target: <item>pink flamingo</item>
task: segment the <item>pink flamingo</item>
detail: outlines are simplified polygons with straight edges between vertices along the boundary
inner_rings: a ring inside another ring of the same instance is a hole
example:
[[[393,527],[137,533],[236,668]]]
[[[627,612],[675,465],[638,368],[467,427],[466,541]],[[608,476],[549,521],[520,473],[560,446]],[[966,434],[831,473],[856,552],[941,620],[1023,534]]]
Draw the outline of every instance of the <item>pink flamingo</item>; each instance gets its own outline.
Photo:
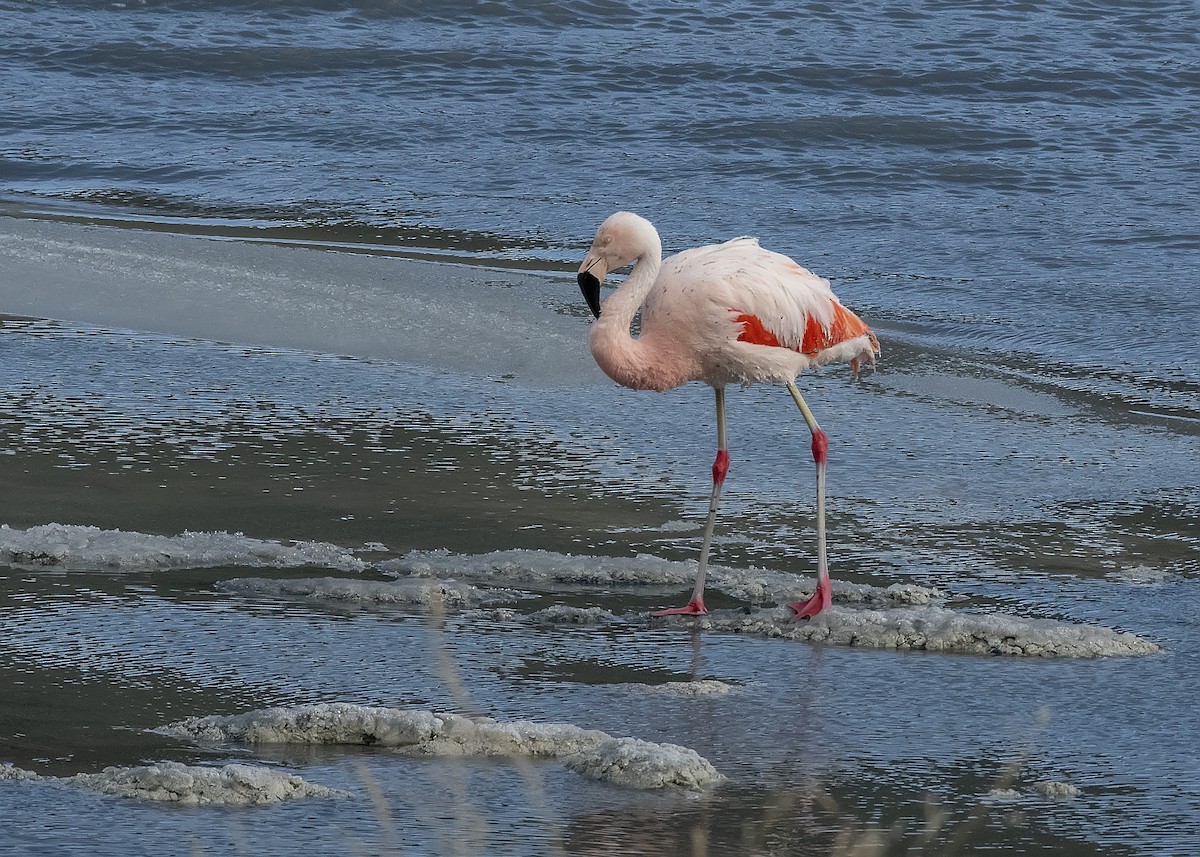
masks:
[[[812,454],[816,464],[818,573],[816,590],[809,599],[789,605],[798,619],[815,616],[830,605],[831,591],[826,553],[824,497],[828,441],[794,382],[803,369],[838,361],[850,362],[857,376],[860,359],[873,364],[880,347],[870,328],[837,301],[828,282],[785,256],[761,248],[756,239],[743,237],[720,244],[689,249],[662,261],[660,236],[650,222],[633,213],[617,212],[604,221],[580,267],[577,282],[595,318],[589,337],[591,351],[601,369],[616,382],[633,389],[667,391],[690,381],[702,381],[715,388],[718,450],[712,470],[713,486],[693,594],[685,607],[663,610],[653,615],[705,614],[704,583],[719,496],[729,465],[724,399],[724,386],[768,381],[785,383],[812,434]],[[600,305],[600,287],[608,273],[635,262],[627,280]],[[634,339],[629,327],[641,308],[641,334]]]

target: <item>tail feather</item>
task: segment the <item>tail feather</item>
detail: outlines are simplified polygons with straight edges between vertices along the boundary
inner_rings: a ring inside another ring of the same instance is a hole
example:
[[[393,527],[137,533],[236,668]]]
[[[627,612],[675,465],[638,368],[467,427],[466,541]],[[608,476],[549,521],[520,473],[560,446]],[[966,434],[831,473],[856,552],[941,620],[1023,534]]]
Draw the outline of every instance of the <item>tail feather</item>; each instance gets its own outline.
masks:
[[[845,361],[850,363],[855,379],[858,375],[863,360],[874,370],[877,356],[881,351],[877,337],[862,320],[835,300],[833,304],[834,316],[828,327],[823,326],[814,318],[809,318],[800,351],[813,359],[816,364],[821,365],[832,362]]]
[[[851,339],[866,335],[871,338],[872,346],[877,349],[878,344],[868,326],[852,312],[835,300],[832,304],[834,316],[828,325],[822,325],[818,319],[813,316],[809,316],[801,346],[798,350],[802,353],[811,355]]]

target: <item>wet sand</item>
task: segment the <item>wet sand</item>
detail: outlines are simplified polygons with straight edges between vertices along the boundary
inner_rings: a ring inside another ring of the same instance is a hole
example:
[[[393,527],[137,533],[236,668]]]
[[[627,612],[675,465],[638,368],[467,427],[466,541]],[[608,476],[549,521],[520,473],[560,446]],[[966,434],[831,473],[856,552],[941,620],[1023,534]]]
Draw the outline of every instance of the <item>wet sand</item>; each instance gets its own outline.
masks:
[[[575,282],[561,272],[511,271],[461,255],[438,263],[410,256],[355,252],[328,245],[289,245],[269,241],[270,232],[243,231],[237,240],[221,238],[208,229],[199,234],[146,230],[141,224],[105,225],[0,215],[0,263],[4,270],[4,314],[62,320],[264,347],[297,348],[329,354],[390,360],[530,383],[572,383],[601,377],[587,353],[579,349],[581,322],[591,315],[577,302]],[[486,348],[476,348],[480,331],[487,331]]]

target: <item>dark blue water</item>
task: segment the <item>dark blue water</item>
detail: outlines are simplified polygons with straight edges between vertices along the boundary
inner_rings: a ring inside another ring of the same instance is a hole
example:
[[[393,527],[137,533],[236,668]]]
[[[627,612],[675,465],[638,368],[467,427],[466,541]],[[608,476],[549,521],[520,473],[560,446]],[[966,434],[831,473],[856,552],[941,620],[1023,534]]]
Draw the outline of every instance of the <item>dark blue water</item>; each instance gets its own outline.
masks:
[[[1200,140],[1193,117],[1200,92],[1199,14],[1195,3],[913,3],[523,3],[24,3],[0,2],[0,191],[21,205],[66,210],[86,202],[113,214],[288,227],[323,239],[452,248],[468,253],[565,263],[577,257],[600,219],[619,207],[637,210],[657,222],[668,249],[749,233],[832,278],[843,298],[875,319],[925,343],[1027,356],[1049,382],[1125,397],[1162,414],[1195,415],[1200,364],[1183,342],[1200,314],[1193,274],[1200,245]]]
[[[924,853],[981,848],[1010,853],[1193,854],[1200,839],[1194,700],[1199,656],[1194,609],[1200,564],[1200,361],[1195,348],[1200,257],[1200,7],[1196,3],[442,2],[216,2],[0,3],[0,314],[34,315],[25,300],[54,291],[57,322],[4,320],[0,336],[0,523],[20,528],[55,522],[155,533],[242,529],[259,538],[474,552],[515,546],[578,554],[695,556],[694,525],[706,509],[712,394],[699,387],[647,398],[587,374],[586,322],[570,275],[602,218],[622,207],[650,217],[670,251],[748,233],[824,275],[884,341],[882,372],[854,385],[834,371],[802,380],[835,444],[829,499],[835,576],[940,585],[984,608],[1121,627],[1163,644],[1163,656],[1098,663],[1040,663],[776,646],[770,641],[589,630],[496,630],[457,618],[462,667],[489,713],[565,720],[700,747],[733,781],[703,803],[626,794],[547,773],[573,851],[663,854],[689,852],[695,816],[707,811],[710,853],[827,853],[837,833],[906,818],[911,846],[932,795],[951,821]],[[64,772],[162,757],[139,731],[175,717],[317,698],[450,707],[419,616],[227,602],[207,576],[58,578],[0,565],[0,675],[24,681],[19,712],[0,688],[0,758]],[[78,793],[50,783],[0,783],[0,853],[53,853],[97,834],[97,853],[136,853],[139,828],[202,852],[383,849],[389,844],[354,761],[336,753],[290,762],[359,799],[250,813],[185,814]],[[779,390],[731,393],[734,462],[716,543],[720,563],[811,570],[807,435]],[[553,853],[552,842],[507,768],[483,766],[472,774],[495,853]],[[748,688],[720,702],[641,701],[622,683],[639,670],[725,678]],[[374,756],[369,763],[398,815],[447,781]],[[516,271],[401,275],[394,253],[476,260]],[[1016,758],[1024,796],[981,817],[973,808]],[[401,838],[414,853],[458,853],[442,824],[422,821]],[[1084,790],[1074,802],[1030,798],[1033,779],[1065,779]],[[272,241],[283,247],[183,241],[150,230]],[[362,255],[290,253],[294,243],[354,250]],[[20,837],[3,827],[14,814],[39,821]],[[69,310],[72,277],[89,312]],[[74,221],[132,228],[82,231]],[[177,306],[201,308],[175,324]]]

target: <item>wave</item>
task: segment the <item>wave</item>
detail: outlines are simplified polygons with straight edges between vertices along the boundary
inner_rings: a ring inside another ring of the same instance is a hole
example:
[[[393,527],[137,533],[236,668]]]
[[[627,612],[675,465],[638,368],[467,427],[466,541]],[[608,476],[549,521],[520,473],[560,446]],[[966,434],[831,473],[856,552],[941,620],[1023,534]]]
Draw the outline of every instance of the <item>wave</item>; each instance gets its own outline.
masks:
[[[590,730],[566,723],[507,722],[427,711],[362,706],[348,703],[326,703],[267,708],[236,715],[195,717],[155,730],[159,734],[206,744],[242,743],[255,744],[364,745],[405,749],[414,754],[432,756],[528,757],[559,760],[571,769],[601,781],[641,789],[679,788],[692,791],[704,790],[724,778],[696,751],[674,744],[650,742],[629,737],[618,738],[598,730]]]

